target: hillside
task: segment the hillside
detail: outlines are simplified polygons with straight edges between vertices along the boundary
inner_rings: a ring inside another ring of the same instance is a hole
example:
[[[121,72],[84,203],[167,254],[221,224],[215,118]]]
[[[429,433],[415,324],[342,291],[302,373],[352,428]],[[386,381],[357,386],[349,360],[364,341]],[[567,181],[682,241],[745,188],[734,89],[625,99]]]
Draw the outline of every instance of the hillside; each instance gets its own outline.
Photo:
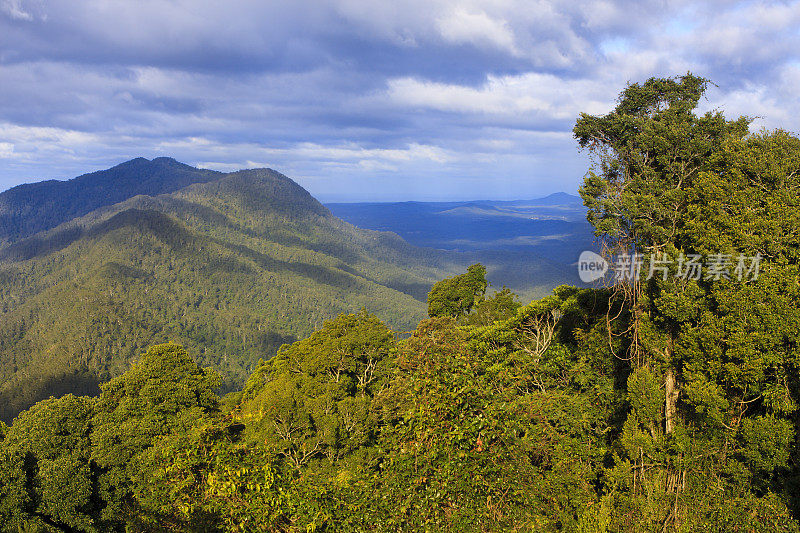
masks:
[[[167,159],[137,160],[68,182],[78,195],[115,189],[104,198],[115,198],[126,189],[137,194],[120,202],[101,206],[86,214],[0,248],[0,417],[6,420],[35,402],[52,394],[97,392],[97,384],[124,371],[132,358],[154,343],[172,340],[192,348],[203,363],[221,370],[229,388],[240,385],[260,359],[270,358],[281,344],[308,335],[326,319],[365,307],[399,330],[410,330],[425,314],[424,297],[434,281],[462,267],[465,259],[412,247],[393,234],[362,230],[338,219],[296,183],[273,170],[261,169],[224,174],[203,172]],[[6,212],[17,213],[17,236],[38,227],[35,217],[54,201],[56,191],[67,186],[48,182],[31,187],[47,192],[15,204],[15,189],[3,194]],[[84,210],[97,202],[77,201],[84,206],[61,207],[53,220]],[[134,187],[139,172],[153,185],[149,190],[172,192],[150,195],[137,193],[147,187]],[[174,181],[168,177],[170,168],[177,169]]]
[[[149,161],[144,158],[137,158],[108,169],[83,175],[67,181],[51,180],[21,185],[0,193],[0,245],[11,243],[88,213],[101,207],[112,205],[139,194],[154,195],[173,192],[194,183],[213,181],[220,178],[221,174],[214,171],[199,169],[180,163],[170,158],[162,157]]]

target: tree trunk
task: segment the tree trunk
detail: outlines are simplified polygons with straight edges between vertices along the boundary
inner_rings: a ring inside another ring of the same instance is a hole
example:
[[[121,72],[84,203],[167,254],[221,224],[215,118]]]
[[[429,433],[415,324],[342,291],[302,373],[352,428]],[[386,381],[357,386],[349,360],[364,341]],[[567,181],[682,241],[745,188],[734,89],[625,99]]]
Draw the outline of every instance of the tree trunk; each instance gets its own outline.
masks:
[[[675,417],[677,400],[679,393],[676,387],[676,382],[673,370],[671,367],[666,370],[665,385],[665,433],[669,434],[673,431],[675,423]]]

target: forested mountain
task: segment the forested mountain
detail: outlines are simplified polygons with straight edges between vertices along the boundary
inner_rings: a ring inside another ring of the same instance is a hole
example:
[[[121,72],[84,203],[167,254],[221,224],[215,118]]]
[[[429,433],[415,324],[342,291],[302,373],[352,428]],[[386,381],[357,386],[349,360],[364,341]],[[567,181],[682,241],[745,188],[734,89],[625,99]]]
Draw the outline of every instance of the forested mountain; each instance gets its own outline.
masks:
[[[0,248],[0,416],[7,420],[22,409],[51,394],[96,392],[97,384],[124,371],[133,357],[151,344],[175,339],[195,351],[203,363],[221,371],[229,387],[241,383],[259,360],[271,357],[281,344],[309,334],[326,319],[364,307],[401,330],[411,329],[424,314],[424,297],[433,280],[463,265],[458,258],[411,247],[393,234],[361,230],[338,219],[292,180],[272,170],[249,170],[226,174],[204,172],[163,158],[150,161],[137,159],[102,173],[91,174],[63,184],[49,182],[36,186],[47,193],[14,204],[15,188],[5,194],[6,209],[17,214],[18,228],[41,227],[38,212],[49,209],[58,191],[69,185],[78,197],[60,200],[57,220],[109,200],[123,194],[138,194]],[[150,196],[141,192],[174,191]],[[84,207],[71,207],[73,200]]]
[[[21,185],[0,193],[0,245],[21,239],[86,214],[100,207],[112,205],[139,194],[152,195],[173,192],[194,183],[208,182],[220,178],[221,173],[194,168],[162,156],[151,161],[143,158],[137,158],[109,169],[91,173],[66,181],[53,180]]]

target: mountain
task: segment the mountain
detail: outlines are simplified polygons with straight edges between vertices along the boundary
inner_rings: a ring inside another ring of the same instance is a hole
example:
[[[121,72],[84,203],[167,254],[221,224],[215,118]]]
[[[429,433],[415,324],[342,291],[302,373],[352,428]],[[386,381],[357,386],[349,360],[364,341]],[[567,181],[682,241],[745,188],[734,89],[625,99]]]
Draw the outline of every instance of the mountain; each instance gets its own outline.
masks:
[[[191,184],[216,180],[222,176],[219,172],[197,169],[170,158],[162,157],[149,161],[144,158],[137,158],[109,169],[83,175],[68,181],[53,180],[21,185],[0,193],[0,245],[15,241],[53,227],[102,207],[112,205],[139,194],[152,196],[176,191]]]
[[[544,197],[531,200],[516,200],[505,202],[499,201],[493,203],[520,205],[547,206],[573,206],[583,210],[583,201],[581,197],[563,192],[556,192]]]
[[[149,161],[141,158],[66,182],[50,181],[12,189],[1,194],[5,245],[0,247],[0,418],[7,420],[40,399],[69,392],[95,394],[98,383],[123,372],[148,345],[173,340],[181,343],[223,374],[228,389],[239,387],[260,359],[270,359],[280,345],[308,335],[328,318],[364,307],[400,331],[412,329],[425,314],[425,295],[433,283],[466,267],[469,257],[416,248],[392,233],[363,230],[341,220],[289,178],[268,168],[226,173],[202,171],[163,157]]]

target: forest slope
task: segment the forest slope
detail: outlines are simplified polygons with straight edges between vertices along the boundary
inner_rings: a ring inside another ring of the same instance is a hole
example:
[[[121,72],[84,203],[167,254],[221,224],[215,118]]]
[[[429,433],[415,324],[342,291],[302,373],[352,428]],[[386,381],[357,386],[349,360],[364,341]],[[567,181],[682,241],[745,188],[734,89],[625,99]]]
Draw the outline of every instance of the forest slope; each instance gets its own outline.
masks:
[[[96,392],[97,384],[124,371],[131,358],[153,343],[176,340],[194,349],[204,363],[220,370],[230,386],[241,383],[259,360],[270,358],[281,344],[308,335],[326,319],[364,307],[401,330],[411,329],[425,314],[424,296],[434,280],[463,266],[458,257],[412,247],[393,234],[362,230],[336,218],[304,189],[285,176],[266,168],[225,174],[198,171],[194,178],[216,180],[191,184],[167,194],[134,196],[0,248],[0,416],[6,420],[35,402],[52,394]],[[174,189],[190,176],[186,166],[157,158],[148,169],[139,159],[114,168],[153,175],[178,164],[175,183],[165,179],[156,190]],[[105,189],[116,188],[118,173],[106,175]],[[122,176],[123,188],[136,179]],[[22,219],[24,228],[35,226]]]

